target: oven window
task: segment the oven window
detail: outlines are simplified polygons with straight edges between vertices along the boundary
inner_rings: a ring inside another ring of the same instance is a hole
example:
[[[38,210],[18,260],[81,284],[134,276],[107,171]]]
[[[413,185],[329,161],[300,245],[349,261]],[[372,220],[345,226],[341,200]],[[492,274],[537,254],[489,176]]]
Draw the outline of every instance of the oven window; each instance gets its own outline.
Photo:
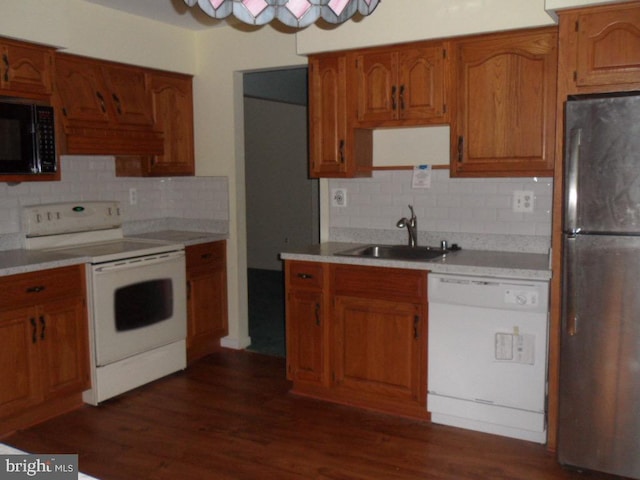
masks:
[[[116,289],[115,295],[115,318],[117,331],[125,331],[145,327],[165,320],[171,317],[173,312],[173,295],[172,282],[170,278],[141,282]]]

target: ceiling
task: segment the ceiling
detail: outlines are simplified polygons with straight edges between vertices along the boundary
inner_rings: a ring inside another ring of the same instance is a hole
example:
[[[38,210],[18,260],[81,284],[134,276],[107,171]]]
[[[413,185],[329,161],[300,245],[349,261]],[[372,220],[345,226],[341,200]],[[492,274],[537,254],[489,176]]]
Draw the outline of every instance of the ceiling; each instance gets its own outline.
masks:
[[[198,6],[188,7],[183,0],[84,0],[90,3],[96,4],[131,14],[141,16],[153,20],[192,30],[199,30],[209,28],[213,26],[222,26],[226,25],[226,21],[217,20],[206,15]]]

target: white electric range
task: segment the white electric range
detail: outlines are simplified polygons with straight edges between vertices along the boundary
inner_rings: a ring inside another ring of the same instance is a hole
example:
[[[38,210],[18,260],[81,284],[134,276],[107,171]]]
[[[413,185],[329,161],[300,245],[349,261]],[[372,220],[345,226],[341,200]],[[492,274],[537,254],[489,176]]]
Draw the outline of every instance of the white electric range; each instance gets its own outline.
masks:
[[[93,405],[186,367],[186,278],[184,245],[172,242],[124,237],[122,229],[122,213],[118,201],[79,201],[23,207],[23,223],[26,234],[25,245],[27,249],[49,251],[89,259],[86,268],[91,359],[91,389],[84,393],[84,400]]]

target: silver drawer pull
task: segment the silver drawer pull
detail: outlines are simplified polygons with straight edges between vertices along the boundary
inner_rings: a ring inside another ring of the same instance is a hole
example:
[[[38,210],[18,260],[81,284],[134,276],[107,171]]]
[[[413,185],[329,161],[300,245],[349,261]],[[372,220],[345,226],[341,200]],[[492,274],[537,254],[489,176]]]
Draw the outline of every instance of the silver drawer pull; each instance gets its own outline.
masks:
[[[29,293],[38,293],[44,291],[46,287],[44,286],[34,286],[26,289],[26,292]]]

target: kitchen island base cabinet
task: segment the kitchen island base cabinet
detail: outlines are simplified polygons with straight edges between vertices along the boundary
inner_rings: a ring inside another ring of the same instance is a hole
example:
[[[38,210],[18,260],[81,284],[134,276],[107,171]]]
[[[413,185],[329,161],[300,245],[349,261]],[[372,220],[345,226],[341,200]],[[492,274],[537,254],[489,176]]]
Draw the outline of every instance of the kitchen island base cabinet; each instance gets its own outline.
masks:
[[[287,348],[288,378],[293,381],[293,392],[330,401],[412,418],[429,419],[426,407],[426,311],[426,271],[287,261]],[[306,287],[299,286],[304,281],[308,282]]]
[[[82,391],[89,388],[88,322],[86,317],[84,271],[82,266],[73,266],[46,271],[8,276],[0,279],[0,301],[3,306],[11,304],[11,308],[0,307],[0,436],[45,420],[82,405]]]
[[[226,262],[226,240],[195,245],[186,246],[187,289],[187,315],[188,319],[187,332],[187,362],[191,363],[217,350],[220,346],[220,338],[228,334]]]

